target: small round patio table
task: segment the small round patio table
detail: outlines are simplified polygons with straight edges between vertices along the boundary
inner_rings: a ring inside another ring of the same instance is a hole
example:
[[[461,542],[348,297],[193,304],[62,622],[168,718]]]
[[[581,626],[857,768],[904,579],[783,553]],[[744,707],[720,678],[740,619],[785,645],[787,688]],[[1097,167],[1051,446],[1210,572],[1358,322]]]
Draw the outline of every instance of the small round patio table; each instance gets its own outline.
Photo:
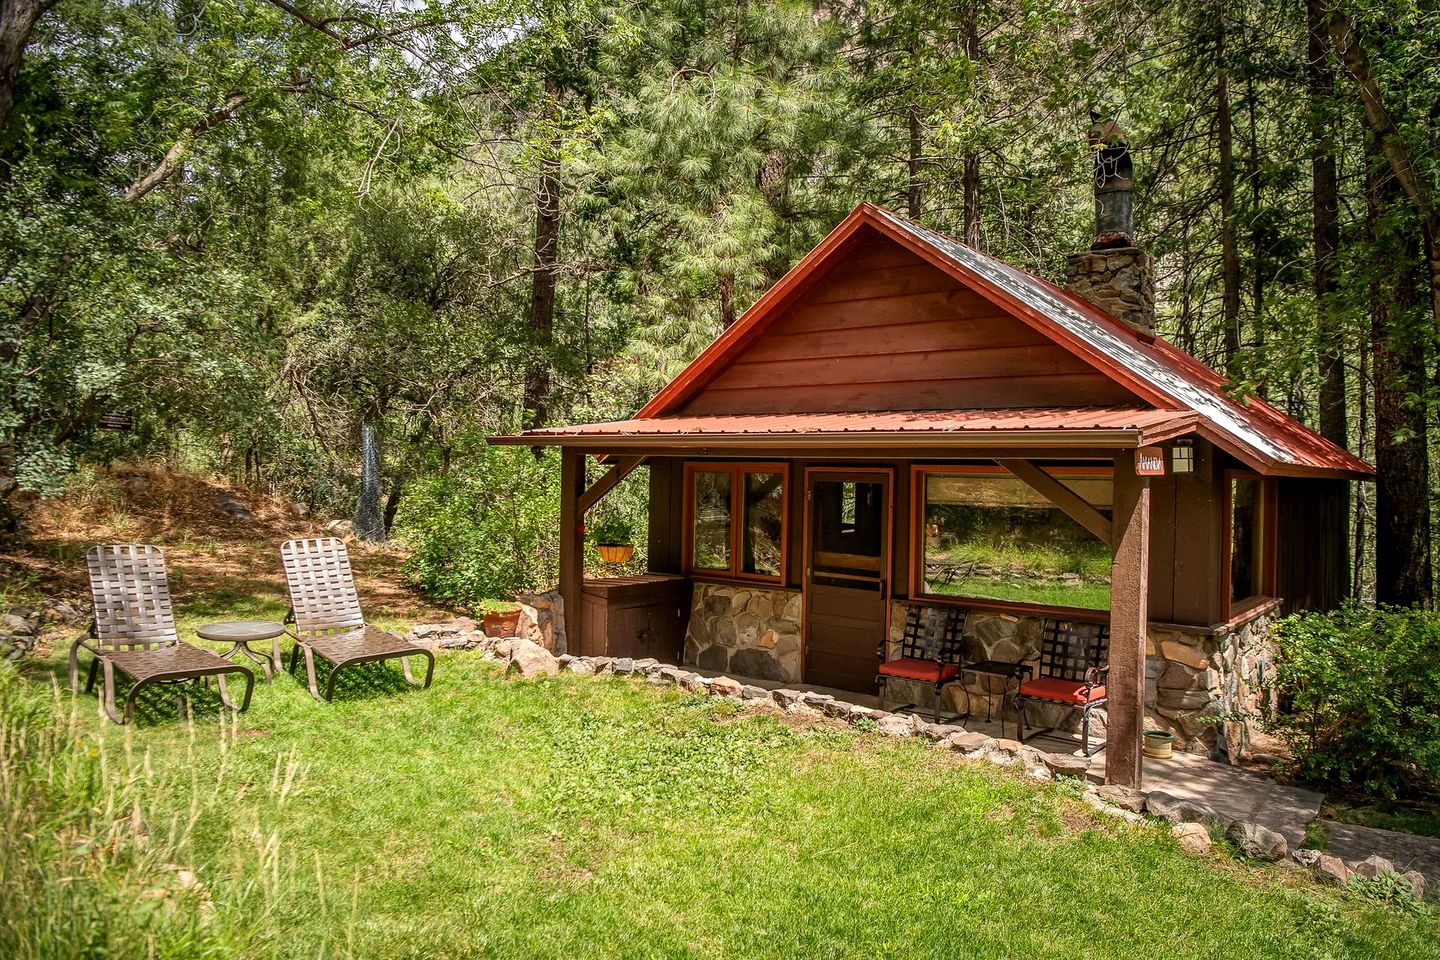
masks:
[[[241,655],[261,665],[267,683],[271,681],[273,674],[282,671],[281,658],[278,637],[284,633],[284,624],[276,621],[252,620],[236,620],[206,624],[197,628],[197,635],[206,640],[231,643],[233,647],[220,655],[223,659],[232,660]],[[271,639],[271,650],[268,656],[251,648],[249,643]]]

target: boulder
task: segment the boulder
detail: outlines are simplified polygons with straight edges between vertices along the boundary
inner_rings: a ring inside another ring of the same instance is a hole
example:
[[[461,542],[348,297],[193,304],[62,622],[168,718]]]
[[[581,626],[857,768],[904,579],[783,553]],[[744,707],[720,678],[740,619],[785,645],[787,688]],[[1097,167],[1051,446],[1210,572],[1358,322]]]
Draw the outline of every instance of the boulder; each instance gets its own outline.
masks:
[[[910,717],[894,714],[888,714],[876,721],[878,731],[888,736],[899,738],[911,736],[915,731],[914,720]]]
[[[727,676],[721,676],[711,680],[709,685],[710,693],[720,696],[738,697],[742,696],[743,686],[736,680]]]
[[[951,749],[969,755],[977,754],[994,746],[996,740],[984,734],[969,731],[952,735],[947,742]]]
[[[957,725],[927,722],[921,721],[917,726],[917,733],[923,738],[933,742],[941,742],[956,734],[964,732],[963,728]]]
[[[1210,852],[1212,845],[1212,840],[1208,830],[1202,824],[1190,822],[1181,822],[1173,825],[1171,829],[1173,835],[1182,849],[1193,854],[1202,855]]]
[[[324,525],[325,531],[335,537],[344,538],[352,535],[354,531],[353,521],[341,519],[330,521]]]
[[[1348,884],[1349,877],[1349,870],[1341,858],[1326,854],[1322,854],[1315,862],[1313,869],[1318,878],[1342,887]]]
[[[0,622],[0,635],[17,636],[32,636],[35,632],[35,628],[31,621],[17,613],[11,612],[4,615]]]
[[[771,699],[771,693],[768,689],[753,685],[746,684],[741,687],[740,695],[743,700],[750,701],[767,701]]]
[[[1220,815],[1209,806],[1199,801],[1176,797],[1163,791],[1153,791],[1146,796],[1146,808],[1148,813],[1173,824],[1192,823],[1223,826],[1224,822]]]
[[[1083,779],[1091,763],[1090,758],[1065,754],[1042,753],[1040,760],[1053,776],[1057,777],[1064,776]]]
[[[557,676],[560,669],[559,663],[553,655],[538,644],[524,639],[511,639],[510,644],[510,662],[506,673],[517,673],[524,678],[532,678],[540,676]]]
[[[577,675],[586,676],[591,676],[595,674],[597,669],[593,660],[588,657],[574,657],[565,662],[565,667],[568,671]]]
[[[785,688],[780,688],[770,692],[771,698],[776,705],[784,710],[799,704],[805,695],[803,692]]]
[[[1141,792],[1132,788],[1113,784],[1105,784],[1096,788],[1096,795],[1105,801],[1116,806],[1133,813],[1140,813],[1144,810],[1145,798]]]
[[[1424,875],[1418,871],[1410,870],[1401,875],[1401,882],[1409,887],[1413,896],[1418,900],[1424,901],[1426,888],[1426,879]]]
[[[1319,860],[1323,855],[1322,851],[1311,849],[1302,848],[1292,851],[1291,856],[1294,861],[1305,867],[1314,868]]]
[[[1362,861],[1351,864],[1352,872],[1368,879],[1373,879],[1382,875],[1391,875],[1399,873],[1392,862],[1378,855],[1373,854]]]
[[[633,659],[624,657],[614,659],[611,663],[611,672],[617,675],[627,676],[637,672],[635,661]]]
[[[1093,792],[1087,792],[1082,795],[1082,800],[1093,809],[1103,814],[1133,823],[1141,823],[1145,821],[1142,815],[1107,802]]]
[[[1273,863],[1282,861],[1288,853],[1288,844],[1284,836],[1260,824],[1248,821],[1234,821],[1226,830],[1226,837],[1237,846],[1241,854],[1251,859],[1267,861]]]
[[[253,519],[253,512],[242,503],[227,494],[218,494],[214,500],[215,506],[222,512],[234,519],[245,521]]]

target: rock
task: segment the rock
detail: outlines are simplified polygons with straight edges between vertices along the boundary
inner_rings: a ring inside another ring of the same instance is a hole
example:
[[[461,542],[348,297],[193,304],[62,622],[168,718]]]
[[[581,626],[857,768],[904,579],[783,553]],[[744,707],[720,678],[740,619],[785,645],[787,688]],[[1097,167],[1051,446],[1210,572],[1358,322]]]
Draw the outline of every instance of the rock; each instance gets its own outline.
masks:
[[[512,647],[516,641],[506,638],[501,638],[495,640],[489,651],[498,659],[508,659],[511,655]]]
[[[354,529],[353,521],[348,520],[332,520],[324,525],[325,531],[333,536],[344,538],[353,535]]]
[[[918,735],[927,740],[934,742],[941,742],[956,734],[964,732],[963,728],[956,725],[927,722],[918,722],[917,729]]]
[[[15,636],[32,636],[35,632],[35,628],[27,618],[13,613],[6,613],[0,621],[0,634]]]
[[[1288,852],[1288,843],[1282,835],[1260,824],[1248,821],[1234,821],[1226,830],[1226,837],[1235,844],[1243,855],[1251,859],[1273,862],[1284,860]]]
[[[565,667],[568,671],[577,675],[586,676],[593,676],[597,671],[596,665],[592,659],[587,657],[572,657],[565,663]]]
[[[1292,851],[1291,856],[1294,861],[1305,867],[1313,868],[1323,854],[1322,851],[1311,849],[1302,848]]]
[[[1153,791],[1146,796],[1146,809],[1151,815],[1175,824],[1190,823],[1223,826],[1225,821],[1208,805],[1198,801],[1176,797],[1162,791]]]
[[[1202,650],[1189,644],[1171,640],[1161,642],[1160,648],[1162,656],[1167,660],[1185,665],[1195,670],[1204,670],[1209,664],[1209,659]]]
[[[771,698],[776,705],[783,709],[789,708],[799,703],[805,695],[803,692],[784,688],[780,688],[770,692]]]
[[[635,671],[647,674],[658,673],[662,666],[656,658],[641,658],[634,661]]]
[[[730,658],[729,669],[738,674],[748,677],[764,680],[784,682],[790,679],[777,661],[769,652],[756,648],[747,648],[734,651]]]
[[[1042,753],[1041,760],[1045,767],[1056,777],[1065,776],[1083,779],[1091,763],[1090,758],[1062,754]]]
[[[1314,864],[1313,869],[1318,878],[1342,887],[1348,884],[1349,877],[1349,871],[1343,860],[1337,857],[1326,854],[1322,854]]]
[[[885,735],[898,738],[907,737],[916,732],[912,718],[895,714],[888,714],[876,721],[878,730]]]
[[[635,661],[630,658],[622,657],[613,659],[611,666],[611,672],[617,675],[630,675],[637,672]]]
[[[1399,873],[1392,862],[1378,855],[1373,854],[1364,860],[1350,865],[1352,872],[1368,879],[1373,879],[1382,875],[1391,875]]]
[[[1023,745],[1019,741],[1011,739],[997,739],[990,748],[992,752],[998,753],[1011,757],[1017,756]]]
[[[695,675],[674,666],[666,665],[659,668],[658,674],[665,682],[678,685],[682,685],[686,677]]]
[[[750,701],[771,700],[771,693],[768,689],[752,685],[746,684],[741,687],[740,695],[743,700]]]
[[[522,678],[532,678],[540,676],[557,676],[560,669],[558,661],[551,653],[532,641],[521,639],[512,639],[510,643],[510,662],[506,673],[519,673]]]
[[[1144,810],[1145,798],[1143,794],[1133,788],[1117,785],[1107,784],[1096,787],[1096,795],[1107,802],[1130,812],[1138,814]]]
[[[710,688],[710,680],[695,673],[686,671],[681,674],[678,684],[684,689],[693,693],[708,693]]]
[[[835,704],[836,700],[833,696],[820,694],[812,692],[802,694],[801,703],[810,709],[823,713],[827,712],[827,709]]]
[[[1097,794],[1086,792],[1082,798],[1085,803],[1097,812],[1133,823],[1141,823],[1145,819],[1139,814],[1109,803],[1100,798]]]
[[[309,517],[311,511],[309,506],[303,503],[293,503],[289,505],[290,514],[299,519],[305,519]]]
[[[820,706],[821,712],[828,716],[839,719],[850,719],[856,709],[862,709],[847,701],[836,699],[832,699]]]
[[[993,747],[995,743],[995,739],[981,733],[968,731],[951,736],[947,742],[951,749],[966,754],[975,754]]]
[[[744,687],[737,681],[727,676],[721,676],[711,680],[709,685],[710,693],[720,696],[741,697]]]
[[[224,494],[216,495],[214,502],[216,507],[231,518],[244,521],[253,519],[253,512],[243,504],[231,496]]]
[[[1208,854],[1212,846],[1212,840],[1208,831],[1204,826],[1198,823],[1183,822],[1172,825],[1171,831],[1182,849],[1190,853],[1199,855]]]
[[[1426,887],[1426,877],[1418,871],[1410,870],[1401,875],[1401,882],[1408,886],[1413,896],[1418,900],[1423,901],[1425,897]]]
[[[47,602],[46,607],[51,617],[61,623],[72,623],[82,618],[82,614],[72,605],[64,600],[56,599]]]

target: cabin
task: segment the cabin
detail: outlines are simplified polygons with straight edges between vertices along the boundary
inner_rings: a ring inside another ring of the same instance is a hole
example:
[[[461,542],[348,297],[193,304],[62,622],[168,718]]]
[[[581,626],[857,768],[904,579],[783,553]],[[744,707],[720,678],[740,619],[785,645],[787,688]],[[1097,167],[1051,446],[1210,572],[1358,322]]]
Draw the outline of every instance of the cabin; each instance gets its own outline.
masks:
[[[1107,777],[1113,782],[1138,785],[1142,731],[1169,729],[1181,747],[1232,758],[1244,750],[1244,722],[1207,720],[1253,704],[1271,661],[1265,627],[1283,612],[1334,606],[1347,594],[1349,485],[1372,468],[1263,401],[1232,396],[1223,377],[1153,332],[1153,262],[1131,244],[1071,256],[1066,290],[868,202],[859,207],[630,420],[539,428],[492,441],[562,449],[562,565],[559,584],[569,653],[656,657],[745,677],[871,693],[910,605],[964,608],[968,659],[1033,660],[1047,618],[1109,624]],[[585,581],[582,572],[584,514],[621,478],[643,465],[649,472],[648,574]]]

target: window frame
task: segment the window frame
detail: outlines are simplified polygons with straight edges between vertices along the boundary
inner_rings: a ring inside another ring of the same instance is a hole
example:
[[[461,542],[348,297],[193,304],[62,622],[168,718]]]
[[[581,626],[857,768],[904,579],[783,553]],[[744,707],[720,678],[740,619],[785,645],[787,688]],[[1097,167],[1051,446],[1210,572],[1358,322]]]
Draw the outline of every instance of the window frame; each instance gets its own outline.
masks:
[[[791,495],[789,463],[781,461],[685,461],[683,470],[682,549],[682,573],[697,580],[735,581],[783,586],[787,585],[789,572]],[[779,575],[748,573],[740,569],[744,527],[744,475],[754,473],[780,474],[781,523],[780,538],[781,553]],[[730,563],[728,569],[696,567],[693,562],[695,504],[694,499],[694,474],[707,472],[730,474],[730,519],[728,537]]]
[[[941,606],[950,606],[1024,614],[1059,614],[1077,620],[1098,621],[1109,616],[1109,608],[1076,607],[974,596],[929,594],[924,589],[924,554],[925,478],[931,474],[941,474],[982,477],[1015,477],[1010,471],[997,464],[913,464],[911,472],[908,532],[910,537],[908,584],[910,598]],[[1049,474],[1058,471],[1063,475],[1104,477],[1114,480],[1114,467],[1091,464],[1069,467],[1041,467]]]
[[[1222,605],[1222,622],[1227,622],[1273,600],[1276,592],[1276,548],[1278,487],[1274,479],[1251,470],[1230,468],[1222,472],[1223,486],[1220,549],[1220,582]],[[1244,598],[1232,598],[1232,535],[1234,483],[1235,479],[1250,479],[1259,483],[1259,503],[1261,514],[1258,533],[1261,539],[1260,550],[1259,592]]]

